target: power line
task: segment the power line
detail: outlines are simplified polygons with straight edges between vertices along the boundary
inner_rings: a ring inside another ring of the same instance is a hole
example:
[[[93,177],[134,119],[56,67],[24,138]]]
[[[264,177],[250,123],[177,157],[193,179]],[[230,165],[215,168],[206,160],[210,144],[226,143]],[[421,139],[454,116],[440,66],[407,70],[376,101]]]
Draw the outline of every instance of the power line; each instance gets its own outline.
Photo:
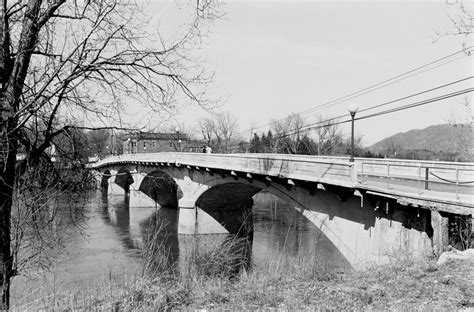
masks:
[[[428,104],[442,100],[468,93],[473,92],[474,88],[470,88],[458,91],[447,94],[429,99],[408,104],[398,107],[389,109],[368,115],[362,116],[353,119],[356,120],[361,120],[387,114],[392,113],[403,110]],[[321,128],[326,127],[337,125],[345,123],[351,122],[351,119],[347,119],[342,121],[337,121],[317,126],[325,121],[309,125],[308,125],[300,129],[299,131],[307,132]],[[278,136],[278,138],[283,138],[296,133],[295,128],[289,131]],[[373,107],[385,105],[384,103]],[[334,118],[333,120],[338,118]]]
[[[456,58],[450,60],[452,57],[470,50],[474,47],[474,46],[470,46],[470,47],[463,49],[428,63],[410,70],[408,71],[367,87],[344,96],[330,101],[314,107],[301,112],[298,114],[308,114],[327,107],[338,104],[345,101],[364,95],[382,88],[404,80],[434,69],[447,64],[459,60],[467,55],[462,55]],[[267,126],[271,124],[271,122],[249,129],[238,132],[243,133],[248,131],[262,128]],[[277,122],[286,119],[287,117],[276,120]]]
[[[400,101],[413,97],[430,92],[443,88],[459,83],[466,81],[470,79],[474,78],[474,76],[470,76],[465,78],[449,83],[436,87],[420,92],[404,97],[384,103],[376,105],[360,110],[359,113],[370,110],[380,107],[384,106]]]
[[[371,89],[364,92],[359,93],[353,96],[347,97],[347,96],[340,100],[337,100],[336,102],[325,105],[323,104],[318,107],[316,107],[311,110],[312,112],[338,104],[352,99],[372,92],[380,89],[384,87],[407,79],[423,73],[437,68],[446,64],[456,61],[466,56],[462,55],[460,57],[454,58],[456,59],[446,61],[433,67],[427,68],[421,71],[412,74],[406,77],[403,77],[399,79],[386,84],[380,83],[380,86]],[[390,79],[386,81],[389,81],[393,79]],[[398,75],[401,76],[403,75]]]
[[[404,100],[424,94],[430,92],[450,86],[469,80],[473,78],[474,78],[474,76],[470,76],[465,78],[439,86],[426,90],[413,94],[393,100],[379,104],[363,109],[358,112],[359,113],[367,111],[384,106],[398,102]],[[346,116],[348,114],[344,114],[336,117],[333,117],[325,120],[310,124],[304,126],[304,128],[332,121]]]
[[[474,76],[470,76],[453,82],[448,83],[426,90],[419,92],[403,97],[376,105],[360,110],[359,113],[367,111],[384,106],[398,102],[404,100],[417,96],[430,92],[450,86],[472,79]],[[332,123],[326,125],[325,123],[331,122],[340,118],[348,116],[344,114],[336,117],[329,118],[324,120],[318,121],[317,122],[305,125],[301,128],[307,128],[322,124],[324,124],[322,127],[332,125]],[[291,132],[297,129],[292,129],[284,132]]]
[[[400,107],[390,109],[372,114],[353,119],[355,120],[360,120],[374,117],[382,115],[399,111],[428,104],[442,100],[461,95],[474,91],[474,88],[469,88],[462,90],[458,91],[431,99],[414,103],[405,105]]]

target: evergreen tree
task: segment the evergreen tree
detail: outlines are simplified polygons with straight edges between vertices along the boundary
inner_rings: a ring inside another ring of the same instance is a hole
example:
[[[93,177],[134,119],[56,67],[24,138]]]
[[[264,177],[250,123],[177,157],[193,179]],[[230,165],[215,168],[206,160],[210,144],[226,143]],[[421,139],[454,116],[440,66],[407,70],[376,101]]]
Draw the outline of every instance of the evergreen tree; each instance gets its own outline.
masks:
[[[274,153],[275,152],[273,146],[274,148],[275,141],[274,143],[275,139],[274,140],[272,132],[270,129],[267,134],[267,148],[266,152],[270,153]]]
[[[249,151],[252,153],[257,153],[258,151],[259,146],[260,148],[261,143],[260,139],[257,133],[254,133],[254,135],[250,143],[250,146]]]

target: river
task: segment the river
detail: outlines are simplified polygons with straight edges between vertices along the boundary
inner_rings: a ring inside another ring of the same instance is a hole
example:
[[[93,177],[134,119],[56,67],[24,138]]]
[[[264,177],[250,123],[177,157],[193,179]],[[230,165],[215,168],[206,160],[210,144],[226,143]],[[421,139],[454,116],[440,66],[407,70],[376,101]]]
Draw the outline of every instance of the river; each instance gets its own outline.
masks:
[[[144,236],[151,221],[162,218],[168,229],[177,229],[177,210],[152,206],[130,207],[124,195],[109,195],[105,200],[98,191],[85,196],[82,203],[84,211],[81,227],[70,229],[68,237],[64,239],[64,253],[58,257],[49,270],[38,270],[15,278],[12,287],[12,303],[27,302],[41,293],[51,293],[58,289],[74,288],[74,286],[102,276],[115,276],[132,272],[140,272],[142,264],[140,250],[143,246]],[[268,193],[260,193],[254,196],[253,217],[254,221],[254,233],[251,248],[251,268],[256,269],[278,259],[293,260],[308,259],[321,270],[331,271],[348,269],[349,265],[339,252],[323,233],[296,210],[284,202]],[[179,235],[175,232],[167,236],[164,243],[170,252],[169,262],[180,262],[180,253],[185,247],[186,235]],[[207,241],[220,241],[211,235],[203,235]]]

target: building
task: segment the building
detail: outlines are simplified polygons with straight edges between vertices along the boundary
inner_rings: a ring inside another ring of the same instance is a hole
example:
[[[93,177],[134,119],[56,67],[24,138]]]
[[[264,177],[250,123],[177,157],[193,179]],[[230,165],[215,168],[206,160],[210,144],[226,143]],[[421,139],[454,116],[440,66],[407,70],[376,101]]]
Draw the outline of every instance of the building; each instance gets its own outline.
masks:
[[[122,137],[123,149],[123,153],[126,154],[143,153],[166,152],[175,152],[179,151],[184,152],[202,152],[202,147],[205,143],[194,140],[190,140],[186,134],[176,133],[157,133],[143,132],[141,133],[134,134]]]

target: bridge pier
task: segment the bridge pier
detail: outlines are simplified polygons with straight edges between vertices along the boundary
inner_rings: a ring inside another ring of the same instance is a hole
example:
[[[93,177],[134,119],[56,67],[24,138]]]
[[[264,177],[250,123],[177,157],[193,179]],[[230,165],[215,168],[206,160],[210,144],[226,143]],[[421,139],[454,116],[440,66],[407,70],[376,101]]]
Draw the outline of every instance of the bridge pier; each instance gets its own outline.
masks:
[[[144,174],[136,171],[132,171],[131,174],[134,182],[130,187],[129,198],[130,196],[130,206],[135,207],[150,207],[157,206],[157,203],[150,197],[141,191],[140,190],[140,186],[145,176]]]
[[[217,221],[201,208],[197,206],[197,202],[201,195],[207,191],[211,186],[193,181],[197,175],[201,175],[203,174],[186,168],[181,170],[179,175],[175,180],[181,190],[180,194],[182,197],[178,199],[179,207],[178,206],[179,211],[178,234],[228,234],[229,232]]]
[[[100,178],[100,182],[101,190],[104,196],[106,195],[104,194],[111,195],[119,195],[124,193],[124,189],[117,184],[116,181],[118,171],[114,169],[110,169],[105,171]]]
[[[229,232],[218,222],[208,214],[204,211],[198,207],[188,208],[179,207],[178,228],[178,234],[220,234],[228,234]]]

